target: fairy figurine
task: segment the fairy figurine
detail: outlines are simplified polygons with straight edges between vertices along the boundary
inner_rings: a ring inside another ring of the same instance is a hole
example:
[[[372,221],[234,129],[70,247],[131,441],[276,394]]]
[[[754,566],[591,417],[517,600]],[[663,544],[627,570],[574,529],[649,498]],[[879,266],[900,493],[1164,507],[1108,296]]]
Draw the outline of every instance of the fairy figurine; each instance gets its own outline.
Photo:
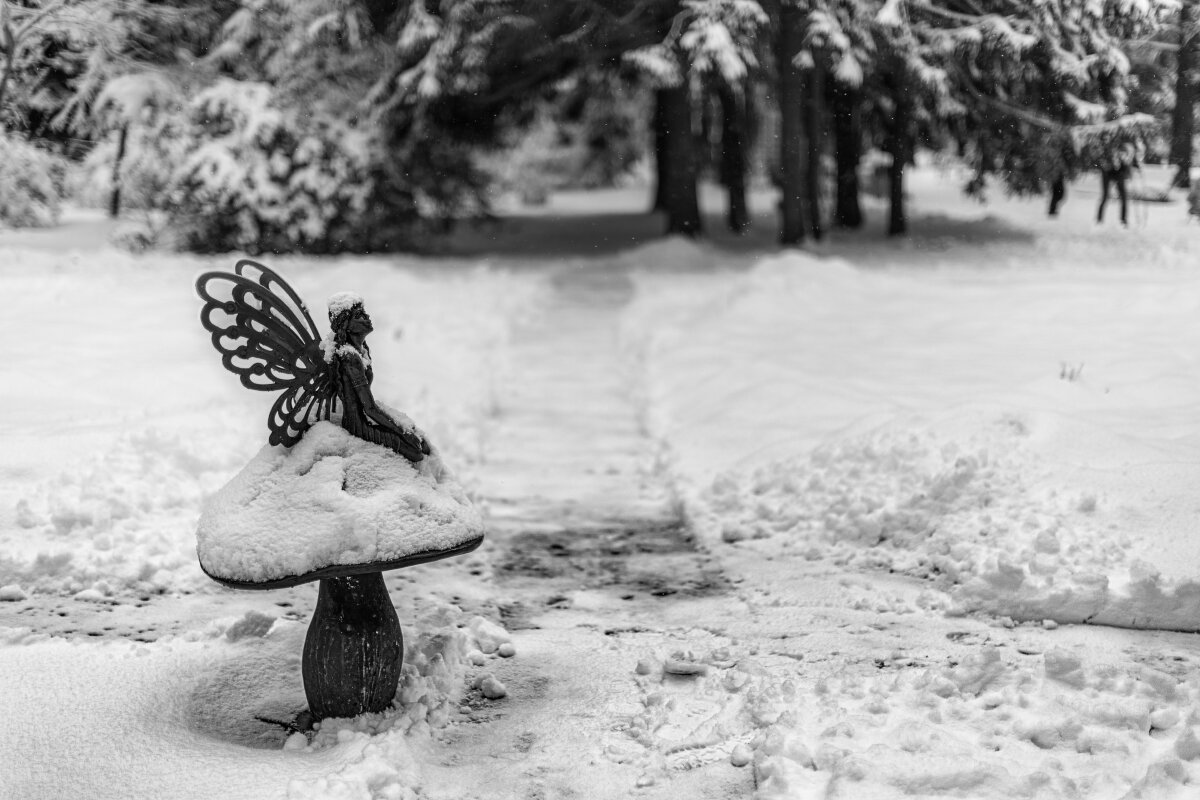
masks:
[[[232,272],[208,271],[197,279],[196,288],[204,303],[200,318],[226,368],[236,374],[248,389],[281,392],[268,415],[269,443],[292,447],[313,422],[340,418],[340,425],[353,436],[387,447],[415,464],[433,451],[423,435],[407,417],[376,402],[371,391],[373,372],[366,337],[374,328],[359,296],[345,291],[330,298],[328,310],[331,332],[322,339],[302,299],[277,273],[252,260],[240,260]]]
[[[197,526],[197,553],[202,570],[217,582],[235,589],[268,590],[319,580],[319,589],[304,646],[301,669],[310,720],[384,712],[396,701],[404,650],[402,630],[382,572],[469,553],[481,544],[484,534],[481,516],[459,484],[442,467],[436,451],[406,416],[376,401],[371,390],[373,371],[366,338],[374,328],[359,296],[344,292],[329,299],[330,332],[322,338],[300,297],[278,274],[256,262],[242,259],[231,272],[205,272],[195,283],[203,303],[201,322],[226,367],[249,389],[278,392],[268,418],[271,445],[293,448],[310,427],[327,420],[341,425],[346,435],[330,425],[316,431],[319,450],[267,448],[207,502]],[[321,458],[337,459],[343,468],[314,468]],[[380,445],[404,458],[377,451]]]

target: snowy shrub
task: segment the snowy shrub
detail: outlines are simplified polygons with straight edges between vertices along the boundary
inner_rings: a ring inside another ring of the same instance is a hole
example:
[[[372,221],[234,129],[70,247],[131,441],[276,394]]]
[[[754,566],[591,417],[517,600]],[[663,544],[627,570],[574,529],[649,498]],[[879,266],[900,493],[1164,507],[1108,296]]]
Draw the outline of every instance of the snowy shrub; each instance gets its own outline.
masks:
[[[450,220],[486,213],[483,176],[474,166],[471,154],[448,137],[430,134],[416,148],[402,146],[317,113],[310,108],[289,106],[266,84],[225,79],[197,95],[186,110],[181,133],[181,153],[161,209],[169,214],[176,243],[184,249],[200,252],[367,252],[389,250],[411,243],[423,227],[444,230]]]
[[[204,252],[232,250],[331,252],[351,248],[372,192],[368,142],[364,135],[340,123],[272,105],[269,85],[223,80],[198,95],[189,106],[185,156],[173,175],[169,209],[183,248]]]
[[[117,227],[109,237],[109,242],[119,249],[134,253],[142,253],[148,250],[161,248],[164,232],[162,226],[153,224],[149,219],[140,221],[124,222]]]
[[[613,80],[593,78],[573,88],[572,93],[557,104],[543,103],[530,126],[514,133],[511,145],[491,160],[490,168],[498,190],[516,193],[527,202],[538,202],[549,190],[574,188],[587,189],[619,185],[634,172],[642,155],[642,143],[649,135],[642,111],[647,101],[645,97]]]
[[[171,183],[174,168],[184,157],[183,132],[186,120],[183,114],[185,88],[160,71],[147,70],[126,74],[110,79],[96,97],[90,113],[97,141],[82,162],[81,181],[74,197],[81,203],[119,210],[131,208],[145,210],[161,207]]]
[[[467,146],[446,138],[428,142],[419,153],[410,153],[405,157],[389,158],[386,152],[375,162],[372,172],[373,182],[371,199],[358,231],[360,245],[356,250],[386,250],[401,247],[420,248],[425,246],[430,237],[449,233],[460,220],[486,218],[490,212],[487,197],[489,181]]]
[[[67,166],[65,159],[41,149],[20,138],[0,130],[0,224],[15,227],[41,227],[56,224],[60,216]]]
[[[101,141],[89,153],[82,163],[82,177],[77,195],[79,201],[90,206],[105,207],[110,202],[114,181],[119,173],[121,207],[142,210],[162,208],[167,205],[175,168],[185,158],[184,119],[177,115],[162,117],[147,123],[130,124],[126,136],[126,146],[118,168],[116,163],[118,148],[116,135]]]
[[[569,171],[569,163],[576,157],[557,124],[543,116],[509,149],[503,151],[489,161],[488,168],[493,174],[497,191],[514,193],[526,204],[539,205],[545,202],[549,192],[565,185],[561,177]]]

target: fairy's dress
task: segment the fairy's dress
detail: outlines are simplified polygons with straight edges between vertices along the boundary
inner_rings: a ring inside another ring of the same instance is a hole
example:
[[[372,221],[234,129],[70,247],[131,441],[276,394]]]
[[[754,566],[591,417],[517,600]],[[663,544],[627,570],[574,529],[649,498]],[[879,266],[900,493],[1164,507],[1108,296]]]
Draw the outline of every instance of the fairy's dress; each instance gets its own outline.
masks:
[[[388,448],[414,462],[422,461],[424,454],[414,443],[421,441],[414,436],[415,442],[409,441],[394,432],[372,423],[365,413],[362,398],[364,392],[369,394],[373,376],[369,353],[364,343],[365,353],[361,353],[352,346],[344,345],[335,349],[330,362],[335,390],[342,407],[341,426],[354,436]]]

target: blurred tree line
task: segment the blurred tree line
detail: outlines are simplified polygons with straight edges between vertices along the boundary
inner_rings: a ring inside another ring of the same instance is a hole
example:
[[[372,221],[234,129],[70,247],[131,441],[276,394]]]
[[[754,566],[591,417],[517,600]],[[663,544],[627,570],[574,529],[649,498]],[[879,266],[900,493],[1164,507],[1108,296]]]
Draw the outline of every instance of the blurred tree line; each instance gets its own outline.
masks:
[[[530,199],[556,186],[608,186],[645,164],[652,178],[651,202],[672,234],[702,234],[697,183],[710,176],[727,191],[727,226],[739,233],[749,226],[746,193],[756,179],[778,187],[780,241],[789,245],[862,224],[861,183],[868,153],[885,155],[872,166],[889,200],[888,232],[906,232],[904,177],[918,147],[952,153],[972,168],[967,191],[981,196],[992,182],[1028,195],[1051,192],[1082,172],[1155,154],[1170,129],[1170,155],[1185,186],[1191,153],[1196,57],[1197,0],[1060,0],[1056,2],[953,0],[0,0],[0,176],[0,217],[14,192],[53,192],[46,151],[86,165],[90,185],[116,214],[124,204],[164,213],[181,247],[201,251],[377,251],[416,246],[462,219],[486,215],[496,189],[516,190]]]

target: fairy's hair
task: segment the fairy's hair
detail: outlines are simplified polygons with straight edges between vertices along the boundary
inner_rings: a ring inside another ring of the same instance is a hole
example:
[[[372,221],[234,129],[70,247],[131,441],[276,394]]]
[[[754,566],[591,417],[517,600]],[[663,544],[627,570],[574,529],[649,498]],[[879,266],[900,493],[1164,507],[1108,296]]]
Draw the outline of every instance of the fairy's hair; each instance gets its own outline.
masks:
[[[363,311],[364,307],[361,300],[350,304],[330,308],[330,323],[334,336],[335,344],[339,346],[346,344],[348,340],[347,325],[357,312]]]

